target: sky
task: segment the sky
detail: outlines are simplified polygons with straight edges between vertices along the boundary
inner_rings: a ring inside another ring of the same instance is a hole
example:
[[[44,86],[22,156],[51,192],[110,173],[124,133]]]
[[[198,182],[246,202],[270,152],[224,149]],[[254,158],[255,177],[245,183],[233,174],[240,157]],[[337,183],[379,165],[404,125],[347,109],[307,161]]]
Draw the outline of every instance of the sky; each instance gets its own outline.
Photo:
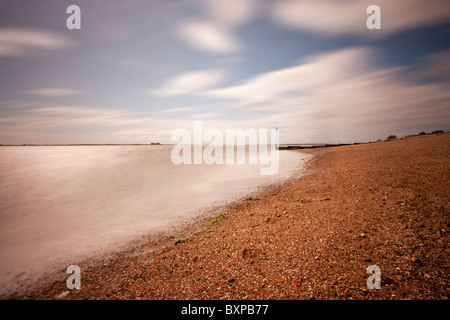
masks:
[[[183,128],[193,132],[194,121],[202,121],[204,130],[279,128],[280,143],[346,143],[374,141],[394,134],[398,136],[450,129],[450,5],[448,0],[278,0],[85,0],[39,0],[31,1],[1,0],[0,5],[0,144],[148,143],[152,142],[173,143],[171,136],[176,129]],[[368,30],[366,22],[371,14],[366,12],[369,5],[378,5],[381,12],[381,29]],[[66,23],[71,14],[65,11],[71,5],[80,6],[80,29],[68,29]]]

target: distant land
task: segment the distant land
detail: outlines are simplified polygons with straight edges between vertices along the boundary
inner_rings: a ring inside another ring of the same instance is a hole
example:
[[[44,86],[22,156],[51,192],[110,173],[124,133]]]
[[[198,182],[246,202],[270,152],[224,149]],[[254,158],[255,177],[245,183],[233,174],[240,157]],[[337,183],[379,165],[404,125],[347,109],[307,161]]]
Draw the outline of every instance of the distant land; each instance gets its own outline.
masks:
[[[385,140],[379,139],[375,141],[358,142],[348,143],[289,143],[279,144],[279,150],[299,149],[306,148],[331,147],[350,145],[357,144],[363,144],[379,142],[386,141],[399,140],[412,137],[430,135],[441,134],[446,133],[450,133],[450,131],[446,132],[442,130],[436,130],[429,133],[423,132],[423,131],[417,134],[408,135],[399,138],[395,135],[389,135]],[[176,144],[153,142],[149,143],[85,143],[63,144],[0,144],[0,146],[130,146],[163,145],[168,146]]]
[[[122,143],[124,144],[116,143],[109,143],[105,144],[105,143],[101,144],[89,143],[80,143],[76,144],[0,144],[0,146],[123,146],[144,145],[173,145],[171,144],[151,143],[143,144],[145,143]]]

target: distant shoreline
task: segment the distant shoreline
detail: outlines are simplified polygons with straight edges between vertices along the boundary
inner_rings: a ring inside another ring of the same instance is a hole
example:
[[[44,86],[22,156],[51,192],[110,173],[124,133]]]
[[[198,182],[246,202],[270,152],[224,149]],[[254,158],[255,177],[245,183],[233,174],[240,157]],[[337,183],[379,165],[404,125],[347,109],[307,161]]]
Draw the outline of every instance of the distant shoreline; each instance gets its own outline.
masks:
[[[406,139],[420,137],[418,138],[423,138],[428,136],[432,136],[445,134],[450,132],[445,132],[443,131],[437,132],[418,134],[408,135],[400,138],[388,139],[383,140],[379,139],[375,141],[368,141],[345,143],[301,143],[289,143],[279,144],[279,150],[306,149],[312,148],[333,147],[354,145],[367,144],[396,141]],[[0,146],[175,146],[176,144],[161,143],[157,142],[158,143],[85,143],[63,144],[0,144]]]
[[[174,144],[172,144],[0,144],[0,146],[170,146]]]

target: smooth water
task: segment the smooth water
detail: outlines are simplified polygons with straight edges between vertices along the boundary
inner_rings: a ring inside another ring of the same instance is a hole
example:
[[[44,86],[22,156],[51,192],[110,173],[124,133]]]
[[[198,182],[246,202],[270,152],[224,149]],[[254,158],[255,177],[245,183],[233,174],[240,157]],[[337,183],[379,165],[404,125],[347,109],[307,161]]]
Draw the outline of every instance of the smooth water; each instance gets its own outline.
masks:
[[[264,184],[278,182],[291,176],[308,156],[297,152],[280,151],[280,169],[276,176],[260,176],[260,165],[174,165],[170,157],[172,146],[33,146],[13,147],[0,147],[0,294],[10,292],[34,282],[43,274],[58,265],[69,265],[103,250],[110,250],[138,236],[166,228],[184,219],[195,216],[203,208],[242,197]]]

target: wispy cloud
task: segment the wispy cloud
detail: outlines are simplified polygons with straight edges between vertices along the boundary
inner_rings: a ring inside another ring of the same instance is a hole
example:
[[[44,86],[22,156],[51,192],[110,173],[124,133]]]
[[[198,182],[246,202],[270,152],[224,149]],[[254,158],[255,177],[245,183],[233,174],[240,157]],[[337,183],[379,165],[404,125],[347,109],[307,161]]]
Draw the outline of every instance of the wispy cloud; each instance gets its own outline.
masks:
[[[209,90],[204,93],[220,98],[233,100],[230,110],[240,111],[265,111],[253,120],[253,125],[280,126],[292,141],[314,142],[344,139],[350,136],[354,139],[369,140],[379,137],[380,132],[389,133],[409,132],[423,128],[440,127],[450,122],[450,113],[448,109],[450,94],[444,84],[421,84],[415,83],[406,77],[402,68],[378,69],[373,60],[376,55],[367,48],[350,48],[312,57],[299,65],[262,74],[236,86],[215,90]]]
[[[223,80],[225,76],[225,72],[221,70],[203,70],[201,71],[194,71],[186,73],[181,74],[174,77],[167,81],[161,88],[147,92],[151,94],[165,96],[169,96],[194,93],[199,91],[205,89],[215,86]]]
[[[177,34],[191,46],[195,49],[209,53],[216,54],[229,54],[238,52],[241,48],[241,45],[238,39],[226,28],[221,25],[214,22],[203,21],[193,21],[180,24],[177,29]]]
[[[73,116],[76,115],[84,115],[105,116],[112,116],[125,115],[129,113],[128,111],[117,109],[108,109],[88,107],[89,106],[60,105],[62,106],[49,106],[36,108],[32,110],[33,112],[49,114],[60,114]]]
[[[176,34],[194,49],[217,55],[233,54],[241,51],[243,46],[236,32],[236,28],[251,21],[259,12],[257,4],[259,3],[254,0],[197,0],[198,7],[202,13],[198,19],[188,21],[178,24]]]
[[[258,1],[252,0],[229,0],[225,1],[221,0],[199,0],[199,2],[203,8],[207,18],[213,19],[222,25],[230,27],[235,27],[247,23],[254,17],[259,13]]]
[[[401,1],[381,0],[375,2],[381,8],[382,30],[371,31],[366,28],[366,20],[369,16],[366,12],[367,7],[375,3],[367,0],[353,0],[341,1],[325,0],[321,1],[309,0],[283,0],[273,2],[268,14],[279,24],[289,28],[308,31],[328,36],[345,35],[362,35],[381,36],[416,27],[428,26],[450,21],[450,11],[445,9],[448,5],[447,0],[417,0]]]
[[[61,49],[69,46],[73,43],[61,35],[49,31],[30,29],[6,28],[0,28],[0,56],[10,56],[28,54],[37,49],[45,49],[49,50],[54,49]]]
[[[43,96],[54,97],[65,96],[78,94],[81,92],[76,90],[64,88],[40,88],[42,89],[38,89],[25,91],[25,93],[30,94]]]
[[[116,131],[124,130],[124,128],[139,128],[148,127],[150,122],[147,118],[134,114],[127,110],[102,108],[97,108],[88,106],[70,105],[44,105],[40,103],[27,104],[25,109],[17,110],[16,115],[5,116],[0,119],[2,129],[0,133],[0,140],[4,143],[41,143],[107,143],[116,142],[111,139],[111,134]]]
[[[211,95],[225,98],[234,99],[238,98],[248,100],[273,97],[282,94],[288,94],[291,92],[297,92],[327,85],[337,81],[342,81],[344,77],[350,77],[363,72],[367,67],[367,60],[370,59],[371,52],[364,48],[352,48],[319,55],[310,58],[298,65],[265,73],[248,80],[245,83],[230,87],[214,90],[210,90],[204,93]]]
[[[164,114],[178,113],[183,112],[194,111],[194,108],[192,107],[180,107],[178,108],[174,108],[166,109],[159,111],[159,113]]]

